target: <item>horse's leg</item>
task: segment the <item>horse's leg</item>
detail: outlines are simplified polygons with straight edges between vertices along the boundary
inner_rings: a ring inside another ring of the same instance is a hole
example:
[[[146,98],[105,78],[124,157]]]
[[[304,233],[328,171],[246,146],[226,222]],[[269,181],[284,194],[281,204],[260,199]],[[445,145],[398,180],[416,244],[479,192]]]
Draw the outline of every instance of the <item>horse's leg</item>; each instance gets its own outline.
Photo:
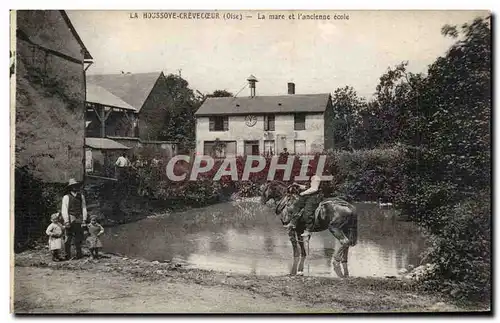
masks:
[[[298,266],[298,270],[297,274],[299,275],[303,275],[304,269],[304,265],[307,254],[305,247],[304,241],[304,237],[301,237],[301,233],[302,234],[304,230],[297,230],[296,233],[298,237],[298,244],[300,248],[300,261]],[[306,242],[309,243],[309,241]]]
[[[349,277],[348,262],[348,258],[349,246],[347,245],[344,250],[341,261],[342,267],[344,273],[344,277]]]
[[[337,249],[333,256],[332,261],[332,265],[333,269],[337,275],[341,278],[344,278],[348,276],[347,266],[347,262],[344,263],[344,259],[345,259],[347,254],[346,253],[349,247],[347,244],[343,244],[338,241],[339,245],[336,249]],[[344,274],[340,266],[341,262],[344,269]]]
[[[337,227],[337,226],[330,223],[328,229],[337,240],[336,246],[336,250],[332,258],[332,267],[335,272],[339,277],[344,278],[345,276],[341,269],[340,264],[342,262],[347,262],[347,249],[349,248],[349,244],[345,244],[340,241],[348,240],[348,239],[344,232]],[[347,264],[346,266],[343,268],[347,268]]]
[[[343,278],[343,274],[340,266],[340,262],[338,260],[338,255],[341,250],[341,249],[338,244],[340,244],[340,242],[338,240],[336,243],[334,255],[333,253],[331,262],[333,271],[337,274],[338,277]]]
[[[293,253],[293,263],[292,268],[290,274],[292,275],[296,275],[297,273],[297,268],[299,260],[299,249],[297,241],[297,236],[295,230],[289,228],[288,232],[289,238],[292,245]]]

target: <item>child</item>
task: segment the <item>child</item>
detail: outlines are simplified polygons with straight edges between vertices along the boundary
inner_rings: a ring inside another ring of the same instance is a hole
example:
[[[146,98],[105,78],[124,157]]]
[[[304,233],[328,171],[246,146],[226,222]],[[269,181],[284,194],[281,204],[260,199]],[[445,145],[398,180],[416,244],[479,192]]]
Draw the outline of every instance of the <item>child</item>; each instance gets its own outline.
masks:
[[[98,252],[99,252],[99,248],[102,248],[102,244],[99,238],[99,237],[104,231],[103,227],[98,223],[97,222],[97,216],[93,215],[92,217],[91,215],[91,221],[88,227],[89,236],[87,240],[91,254],[93,259],[97,259],[99,257]]]
[[[49,249],[51,252],[53,261],[61,261],[60,253],[62,249],[63,243],[63,238],[64,230],[63,226],[59,222],[60,217],[60,213],[55,213],[51,215],[51,224],[46,228],[46,233],[49,237]]]

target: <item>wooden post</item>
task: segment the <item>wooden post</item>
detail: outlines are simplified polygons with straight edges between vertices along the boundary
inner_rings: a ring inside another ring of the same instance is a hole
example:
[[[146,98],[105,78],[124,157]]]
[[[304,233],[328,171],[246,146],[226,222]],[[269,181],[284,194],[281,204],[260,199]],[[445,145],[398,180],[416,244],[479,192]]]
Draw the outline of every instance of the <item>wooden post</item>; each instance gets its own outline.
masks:
[[[91,106],[94,111],[95,111],[96,115],[101,123],[101,136],[103,139],[106,135],[105,134],[105,123],[109,116],[112,111],[112,107],[106,114],[105,111],[105,106],[99,105],[99,106],[96,110],[96,105],[92,104]]]
[[[101,117],[101,137],[104,138],[105,136],[105,122],[106,120],[105,115],[105,110],[104,106],[102,106],[100,107]]]

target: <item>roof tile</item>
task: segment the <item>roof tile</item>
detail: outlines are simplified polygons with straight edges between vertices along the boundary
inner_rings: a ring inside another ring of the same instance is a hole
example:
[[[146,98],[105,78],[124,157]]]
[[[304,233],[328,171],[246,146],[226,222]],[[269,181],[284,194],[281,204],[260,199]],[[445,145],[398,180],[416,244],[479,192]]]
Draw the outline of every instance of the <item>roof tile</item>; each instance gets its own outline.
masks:
[[[320,113],[324,112],[327,106],[331,94],[324,94],[287,95],[275,96],[235,97],[208,98],[194,115],[200,116],[207,115],[223,115],[277,113],[315,112]]]
[[[86,75],[87,85],[92,84],[100,86],[127,103],[133,107],[139,112],[156,82],[162,73],[153,72],[155,73],[117,74],[93,75]]]

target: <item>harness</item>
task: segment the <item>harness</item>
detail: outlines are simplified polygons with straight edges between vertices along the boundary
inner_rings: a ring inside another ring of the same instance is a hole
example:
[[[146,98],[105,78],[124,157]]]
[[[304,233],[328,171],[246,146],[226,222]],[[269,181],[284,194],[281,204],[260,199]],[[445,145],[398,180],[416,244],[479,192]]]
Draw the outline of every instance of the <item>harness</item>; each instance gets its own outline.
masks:
[[[275,214],[280,214],[289,202],[291,198],[289,195],[285,195],[277,204],[275,210]]]

